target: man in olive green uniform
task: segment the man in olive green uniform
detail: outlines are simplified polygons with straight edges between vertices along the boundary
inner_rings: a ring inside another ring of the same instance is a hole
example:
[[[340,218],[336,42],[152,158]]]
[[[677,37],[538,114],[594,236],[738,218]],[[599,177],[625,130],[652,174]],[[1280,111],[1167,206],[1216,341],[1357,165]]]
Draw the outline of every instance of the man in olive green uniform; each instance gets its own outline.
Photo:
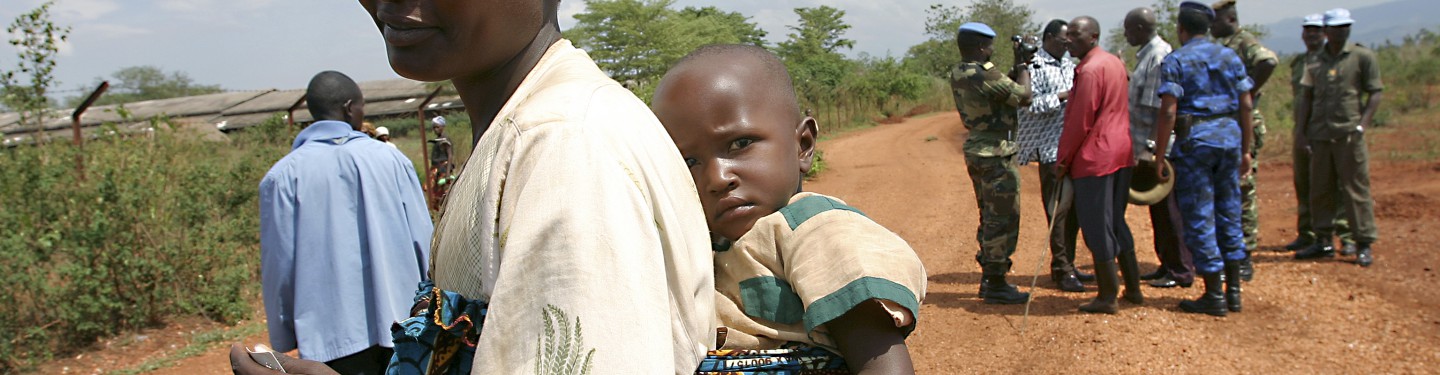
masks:
[[[1328,41],[1323,51],[1307,65],[1301,83],[1303,88],[1297,111],[1297,124],[1306,124],[1305,136],[1311,150],[1310,171],[1310,206],[1316,243],[1294,255],[1296,259],[1330,258],[1335,255],[1333,247],[1334,220],[1338,213],[1337,207],[1342,204],[1356,244],[1356,264],[1367,267],[1373,263],[1371,244],[1377,239],[1368,169],[1368,155],[1364,135],[1381,103],[1383,86],[1375,53],[1359,44],[1347,44],[1353,20],[1348,10],[1338,8],[1325,12],[1325,31]]]
[[[1019,175],[1014,160],[1017,148],[1014,138],[1018,123],[1017,108],[1030,105],[1030,75],[1024,64],[1017,64],[1012,73],[1014,80],[1002,73],[989,60],[993,52],[992,43],[996,33],[987,25],[972,22],[963,25],[958,29],[957,42],[963,61],[952,70],[950,81],[957,108],[969,133],[963,149],[968,171],[973,184],[980,216],[977,238],[980,248],[976,258],[984,271],[979,294],[987,304],[1019,304],[1027,301],[1030,294],[1021,292],[1005,281],[1018,240],[1020,214],[1019,191]],[[1016,58],[1022,62],[1029,59]]]
[[[1309,201],[1310,183],[1309,179],[1310,151],[1309,145],[1304,136],[1306,126],[1294,126],[1292,135],[1295,142],[1292,151],[1293,182],[1297,200],[1297,238],[1283,248],[1288,251],[1297,251],[1310,246],[1315,242],[1315,234],[1311,225],[1312,216]],[[1303,87],[1300,83],[1304,75],[1307,62],[1317,58],[1323,49],[1326,41],[1324,33],[1324,15],[1316,13],[1306,16],[1303,23],[1302,38],[1307,51],[1293,58],[1289,65],[1292,73],[1292,94],[1297,101],[1300,97]],[[1347,222],[1344,218],[1344,205],[1340,205],[1337,212],[1341,213],[1334,222],[1335,233],[1342,243],[1341,255],[1350,256],[1355,254],[1354,242]]]
[[[1240,28],[1235,0],[1221,0],[1212,5],[1216,15],[1211,30],[1211,35],[1216,43],[1232,49],[1241,59],[1249,76],[1254,83],[1251,95],[1254,100],[1253,107],[1253,120],[1254,142],[1251,151],[1251,173],[1243,175],[1241,183],[1242,205],[1242,229],[1244,233],[1246,249],[1246,258],[1240,262],[1242,280],[1248,281],[1253,277],[1253,269],[1250,255],[1258,246],[1258,207],[1255,183],[1258,170],[1258,152],[1263,145],[1263,136],[1266,131],[1260,109],[1261,90],[1277,66],[1279,61],[1276,54],[1263,46],[1253,34]]]

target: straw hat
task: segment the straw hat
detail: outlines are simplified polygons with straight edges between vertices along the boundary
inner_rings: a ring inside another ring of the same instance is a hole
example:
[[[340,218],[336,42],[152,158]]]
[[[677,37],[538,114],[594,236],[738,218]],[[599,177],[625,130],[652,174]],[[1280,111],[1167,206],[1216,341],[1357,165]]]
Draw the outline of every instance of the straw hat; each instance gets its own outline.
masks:
[[[1172,191],[1175,181],[1173,173],[1174,169],[1168,160],[1164,159],[1166,173],[1171,177],[1163,182],[1156,181],[1155,172],[1156,165],[1154,160],[1143,159],[1138,161],[1133,170],[1128,199],[1131,204],[1146,206],[1153,205],[1160,202]]]

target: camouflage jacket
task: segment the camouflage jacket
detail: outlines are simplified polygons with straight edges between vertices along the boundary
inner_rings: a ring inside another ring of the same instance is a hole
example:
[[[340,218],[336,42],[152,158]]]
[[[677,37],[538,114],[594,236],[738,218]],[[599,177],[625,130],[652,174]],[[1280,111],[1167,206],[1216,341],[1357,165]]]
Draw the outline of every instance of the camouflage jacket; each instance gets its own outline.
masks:
[[[1272,60],[1278,65],[1279,62],[1277,54],[1262,45],[1256,37],[1248,31],[1240,30],[1228,37],[1224,38],[1216,38],[1215,42],[1233,50],[1241,59],[1247,72],[1253,72],[1258,64],[1263,61]]]
[[[1013,141],[1018,122],[1017,112],[1027,89],[997,70],[992,63],[962,62],[951,71],[950,83],[956,105],[969,134],[963,148],[967,155],[986,157],[1013,156],[1017,151],[1017,144]]]

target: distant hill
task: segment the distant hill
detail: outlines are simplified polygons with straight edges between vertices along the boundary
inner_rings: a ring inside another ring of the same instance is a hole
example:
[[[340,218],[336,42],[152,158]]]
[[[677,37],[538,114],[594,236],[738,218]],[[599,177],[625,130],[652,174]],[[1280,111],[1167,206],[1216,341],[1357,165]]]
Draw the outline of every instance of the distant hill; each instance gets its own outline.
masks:
[[[1369,46],[1383,43],[1388,40],[1397,43],[1401,42],[1405,36],[1414,34],[1422,29],[1428,28],[1433,31],[1440,31],[1440,19],[1435,16],[1440,13],[1440,1],[1432,0],[1402,0],[1360,8],[1350,9],[1357,22],[1352,27],[1351,41]],[[1285,19],[1267,25],[1270,35],[1262,41],[1268,47],[1280,53],[1294,53],[1304,51],[1304,46],[1300,39],[1300,32],[1303,15]],[[1316,9],[1311,12],[1322,12],[1326,9]]]

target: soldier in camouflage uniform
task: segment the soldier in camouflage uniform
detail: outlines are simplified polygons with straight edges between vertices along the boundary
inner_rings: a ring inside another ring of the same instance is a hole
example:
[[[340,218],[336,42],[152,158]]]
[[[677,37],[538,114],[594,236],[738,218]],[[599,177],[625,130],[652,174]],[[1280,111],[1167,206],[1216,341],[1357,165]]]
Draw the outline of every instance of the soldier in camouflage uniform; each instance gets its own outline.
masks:
[[[1258,152],[1264,144],[1263,139],[1266,131],[1260,109],[1261,90],[1279,63],[1278,56],[1272,51],[1264,47],[1252,33],[1241,29],[1236,8],[1236,0],[1221,0],[1212,5],[1216,16],[1210,33],[1214,38],[1214,42],[1229,48],[1239,55],[1254,86],[1250,93],[1253,99],[1253,121],[1254,143],[1251,152],[1250,173],[1241,179],[1242,206],[1242,229],[1244,233],[1246,248],[1246,258],[1240,262],[1242,280],[1249,281],[1254,274],[1250,255],[1258,246],[1258,208],[1256,188],[1256,174],[1258,170]]]
[[[980,212],[980,224],[976,234],[980,249],[976,257],[982,268],[983,274],[979,295],[988,304],[1019,304],[1027,301],[1030,294],[1021,292],[1004,280],[1012,264],[1010,258],[1016,249],[1020,221],[1019,174],[1013,159],[1018,149],[1013,137],[1017,129],[1017,109],[1030,104],[1030,74],[1023,63],[1013,69],[1014,80],[999,71],[990,61],[994,31],[986,25],[972,22],[960,26],[956,41],[964,60],[952,70],[950,81],[957,108],[969,133],[962,148]],[[1023,62],[1029,59],[1016,58]]]

